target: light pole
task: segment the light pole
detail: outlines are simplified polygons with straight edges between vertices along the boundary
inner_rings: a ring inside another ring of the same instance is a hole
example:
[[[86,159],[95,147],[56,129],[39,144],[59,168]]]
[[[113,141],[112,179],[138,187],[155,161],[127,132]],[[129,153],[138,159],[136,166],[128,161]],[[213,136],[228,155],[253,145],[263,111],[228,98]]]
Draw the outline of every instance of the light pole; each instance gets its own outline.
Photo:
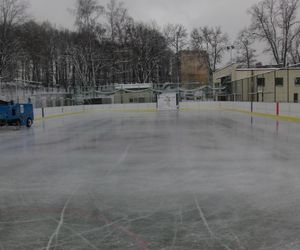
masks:
[[[227,46],[227,51],[230,51],[230,57],[231,59],[230,58],[232,64],[233,62],[233,51],[235,48],[235,46],[234,45],[231,45]]]

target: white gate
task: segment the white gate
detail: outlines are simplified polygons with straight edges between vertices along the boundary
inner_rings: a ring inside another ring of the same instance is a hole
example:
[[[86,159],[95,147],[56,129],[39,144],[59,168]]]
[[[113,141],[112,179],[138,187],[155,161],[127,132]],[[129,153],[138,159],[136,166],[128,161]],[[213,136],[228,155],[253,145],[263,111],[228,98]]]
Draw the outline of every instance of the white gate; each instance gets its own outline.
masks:
[[[161,93],[163,94],[158,95],[157,102],[157,109],[160,111],[167,111],[178,110],[179,107],[178,102],[178,97],[177,93]]]

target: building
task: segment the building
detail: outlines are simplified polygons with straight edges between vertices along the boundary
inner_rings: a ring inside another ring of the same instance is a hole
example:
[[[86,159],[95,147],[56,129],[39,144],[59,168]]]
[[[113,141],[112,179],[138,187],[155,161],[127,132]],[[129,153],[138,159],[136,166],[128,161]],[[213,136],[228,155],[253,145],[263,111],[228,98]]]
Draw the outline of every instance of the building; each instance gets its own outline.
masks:
[[[113,97],[113,103],[117,104],[130,103],[150,103],[154,101],[155,97],[155,95],[152,90],[153,88],[153,84],[149,83],[142,83],[138,84],[116,84],[114,89],[118,91],[116,93]]]
[[[114,84],[102,86],[98,88],[94,91],[78,91],[78,94],[75,94],[73,98],[76,104],[116,104],[139,103],[150,103],[156,100],[156,96],[153,90],[153,83],[137,83],[135,84]]]
[[[236,64],[231,64],[216,71],[213,76],[213,80],[216,88],[219,88],[215,94],[218,100],[227,101],[248,101],[271,102],[293,102],[298,103],[300,95],[300,68],[298,67],[280,68],[276,66],[264,66],[252,68],[244,68]]]
[[[192,50],[185,50],[180,52],[180,76],[181,84],[182,84],[184,88],[188,89],[197,87],[207,85],[209,81],[209,71],[208,66],[206,62],[203,57],[199,54],[199,52]]]

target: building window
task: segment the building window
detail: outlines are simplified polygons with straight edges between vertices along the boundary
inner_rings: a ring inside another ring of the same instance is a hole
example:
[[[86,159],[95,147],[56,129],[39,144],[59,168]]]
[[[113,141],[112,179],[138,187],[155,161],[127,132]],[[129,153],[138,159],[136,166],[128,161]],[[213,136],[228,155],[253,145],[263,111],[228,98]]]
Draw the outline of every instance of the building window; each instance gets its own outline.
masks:
[[[257,78],[257,86],[260,87],[265,87],[265,78]]]
[[[138,100],[139,103],[145,103],[145,98],[144,97],[140,97]]]
[[[275,86],[283,86],[284,84],[284,79],[282,78],[275,78]]]
[[[294,103],[298,103],[299,101],[298,97],[298,93],[294,93]]]
[[[295,85],[300,85],[300,77],[296,77],[295,80]]]

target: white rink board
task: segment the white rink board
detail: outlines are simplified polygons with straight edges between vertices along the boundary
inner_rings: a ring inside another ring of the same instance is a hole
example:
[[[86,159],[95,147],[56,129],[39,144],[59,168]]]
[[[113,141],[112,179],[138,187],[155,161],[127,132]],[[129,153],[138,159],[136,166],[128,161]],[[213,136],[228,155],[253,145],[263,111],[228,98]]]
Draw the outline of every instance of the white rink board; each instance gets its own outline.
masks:
[[[175,93],[163,93],[158,96],[157,109],[160,111],[169,111],[176,110],[178,109],[177,102],[177,94]]]

